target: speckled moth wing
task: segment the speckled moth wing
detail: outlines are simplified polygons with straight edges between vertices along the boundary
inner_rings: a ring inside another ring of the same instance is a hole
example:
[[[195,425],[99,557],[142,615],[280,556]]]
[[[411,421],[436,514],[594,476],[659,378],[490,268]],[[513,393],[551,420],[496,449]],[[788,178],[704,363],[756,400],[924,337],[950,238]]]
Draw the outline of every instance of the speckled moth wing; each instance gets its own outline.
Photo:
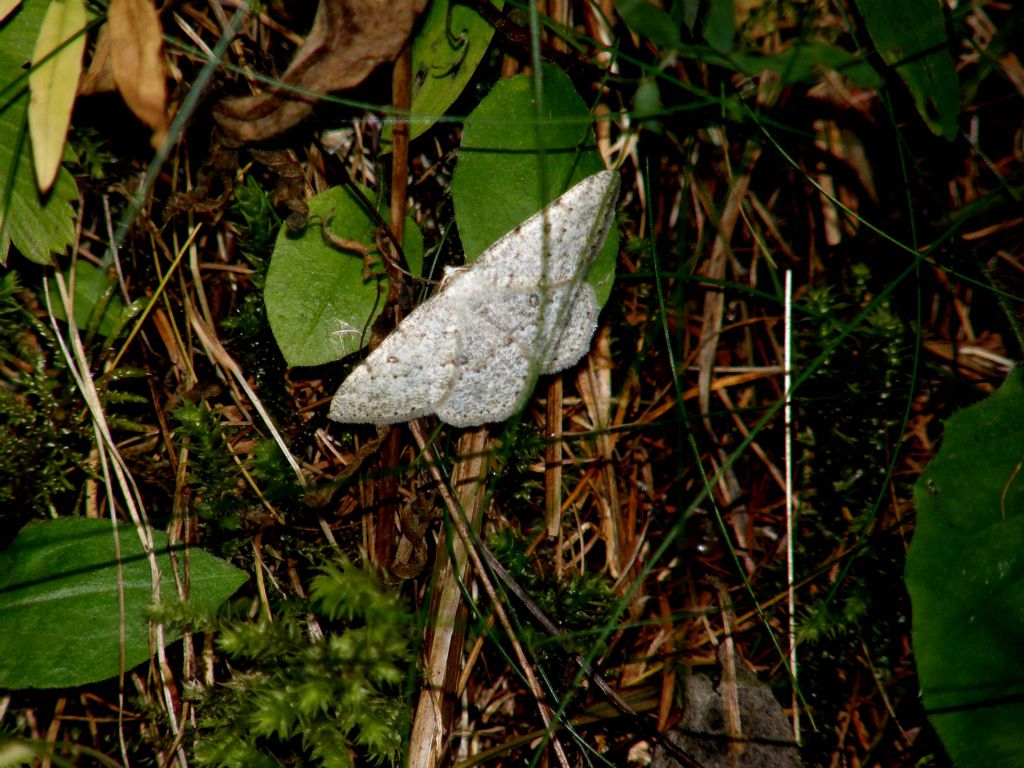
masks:
[[[616,173],[607,171],[588,177],[489,247],[471,267],[452,273],[440,293],[415,310],[342,384],[331,404],[330,417],[340,422],[393,423],[433,413],[454,426],[472,426],[506,419],[522,406],[538,374],[555,372],[575,364],[588,350],[599,310],[593,288],[584,281],[585,274],[603,245],[612,220],[619,181]]]
[[[344,423],[372,423],[379,424],[403,422],[435,412],[436,406],[447,394],[456,375],[455,359],[459,329],[447,292],[442,292],[418,307],[345,379],[333,399],[329,411],[329,418]]]
[[[618,173],[614,171],[604,171],[585,178],[546,207],[500,238],[485,251],[471,267],[481,281],[486,281],[496,288],[537,287],[546,271],[546,282],[553,286],[573,280],[581,280],[603,246],[612,221],[619,187]],[[546,240],[544,234],[545,222],[548,230]]]
[[[577,364],[589,351],[600,311],[594,289],[590,284],[584,282],[579,287],[577,295],[567,314],[559,336],[550,349],[541,374],[551,374],[564,370]]]
[[[489,285],[495,294],[502,292],[510,299],[523,290],[540,292],[542,303],[520,309],[522,313],[536,319],[533,325],[523,325],[515,336],[520,343],[535,350],[541,361],[539,372],[547,375],[575,365],[588,351],[600,309],[593,289],[583,278],[603,246],[614,217],[614,204],[618,197],[619,179],[617,172],[605,171],[587,177],[539,212],[505,235],[485,251],[472,268],[479,283]],[[514,323],[506,322],[503,327],[512,327]]]
[[[477,426],[484,423],[502,421],[510,417],[523,397],[529,380],[530,362],[528,350],[516,342],[509,332],[496,329],[484,318],[465,316],[466,322],[472,322],[473,331],[459,335],[456,346],[456,363],[457,373],[447,394],[438,405],[437,414],[442,421],[457,427]]]

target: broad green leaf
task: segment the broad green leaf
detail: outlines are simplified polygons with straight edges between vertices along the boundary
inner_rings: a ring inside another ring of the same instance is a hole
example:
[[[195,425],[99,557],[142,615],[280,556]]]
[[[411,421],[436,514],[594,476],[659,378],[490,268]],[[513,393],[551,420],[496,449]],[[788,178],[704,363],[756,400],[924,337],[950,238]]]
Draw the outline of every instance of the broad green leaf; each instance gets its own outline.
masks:
[[[732,48],[736,32],[733,0],[710,0],[704,20],[703,31],[703,36],[713,50],[723,53],[728,51]]]
[[[47,8],[46,0],[25,0],[24,4],[0,25],[0,264],[5,264],[11,243],[28,258],[40,264],[50,264],[51,253],[59,253],[74,241],[74,210],[70,204],[78,198],[77,188],[70,173],[61,166],[54,187],[44,196],[38,192],[30,157],[26,113],[29,100],[27,75],[23,67],[31,57],[34,45]]]
[[[73,687],[110,678],[118,673],[121,625],[125,636],[125,666],[128,670],[150,658],[148,611],[153,603],[151,569],[135,529],[121,524],[116,529],[121,554],[118,560],[114,543],[115,530],[110,521],[80,518],[60,518],[26,525],[7,549],[0,552],[0,689]],[[153,532],[161,576],[161,596],[164,601],[178,601],[174,568],[189,585],[188,602],[196,612],[212,612],[246,580],[245,573],[197,548],[176,552],[176,564],[172,565],[166,533]],[[119,609],[118,584],[123,587],[125,609],[123,618]],[[168,626],[164,641],[175,641],[180,634]]]
[[[164,139],[168,122],[166,78],[162,42],[163,29],[153,0],[111,0],[108,7],[108,30],[110,35],[111,73],[119,91],[132,112],[156,132],[151,142],[158,147]]]
[[[501,80],[470,115],[465,124],[460,155],[452,180],[452,194],[459,231],[467,262],[471,263],[492,243],[582,179],[605,168],[594,143],[591,115],[564,72],[547,65],[543,71],[543,109],[538,109],[533,78],[529,74]],[[617,229],[613,227],[605,247],[586,277],[597,292],[598,301],[603,305],[610,293],[618,251]]]
[[[907,558],[905,576],[912,603],[912,640],[925,709],[957,768],[1007,768],[1020,765],[1024,749],[1024,670],[1019,653],[1024,644],[1024,377],[1024,368],[1017,368],[991,397],[953,415],[945,424],[942,448],[921,476],[913,491],[918,521]]]
[[[73,292],[75,326],[82,330],[88,330],[91,326],[103,337],[108,337],[114,330],[123,310],[123,304],[119,296],[115,294],[116,284],[106,271],[79,258],[75,263],[74,294]],[[61,320],[67,320],[63,305],[57,299],[53,305],[53,316]],[[65,279],[70,287],[70,271],[65,271]]]
[[[893,68],[910,90],[918,112],[933,132],[951,140],[957,135],[960,106],[960,86],[946,31],[945,20],[941,5],[933,0],[855,0],[874,44],[884,62]]]
[[[265,298],[269,323],[283,355],[290,366],[313,366],[335,361],[358,350],[366,340],[366,332],[381,310],[387,293],[383,267],[376,249],[376,222],[347,187],[334,187],[309,200],[310,225],[298,235],[284,227],[280,230],[267,274]],[[422,267],[423,242],[419,228],[407,218],[404,251],[412,272],[418,276]],[[320,227],[321,220],[336,237],[357,242],[371,251],[376,260],[369,278],[364,274],[365,263],[362,254],[329,244]],[[373,193],[364,189],[364,194],[372,201]]]
[[[417,138],[443,116],[465,89],[483,58],[494,34],[494,28],[469,5],[453,0],[432,0],[412,42],[412,67],[413,79],[411,99],[410,139]],[[381,140],[390,147],[392,132],[391,125],[386,125]],[[503,5],[503,0],[492,3],[499,10]]]
[[[83,0],[51,0],[39,32],[32,59],[33,65],[29,78],[30,100],[28,117],[37,182],[41,192],[47,192],[55,180],[63,155],[64,145],[73,109],[86,41],[84,31],[88,20]]]
[[[681,48],[681,40],[679,34],[679,27],[668,13],[648,0],[616,0],[616,10],[629,29],[641,37],[649,39],[660,49],[667,51],[675,50]]]

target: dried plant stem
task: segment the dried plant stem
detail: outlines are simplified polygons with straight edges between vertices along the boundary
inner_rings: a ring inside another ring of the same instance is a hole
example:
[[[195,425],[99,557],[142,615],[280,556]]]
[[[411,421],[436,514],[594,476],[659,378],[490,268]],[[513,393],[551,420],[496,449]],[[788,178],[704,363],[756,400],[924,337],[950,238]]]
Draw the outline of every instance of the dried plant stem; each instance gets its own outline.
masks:
[[[625,571],[630,551],[634,544],[635,519],[623,519],[623,507],[619,494],[614,453],[617,438],[612,430],[611,403],[611,356],[609,332],[605,329],[598,332],[590,354],[577,377],[577,387],[586,408],[590,429],[594,434],[594,448],[601,470],[593,480],[597,488],[595,498],[600,499],[606,552],[606,564],[612,577],[618,580]]]
[[[562,462],[563,458],[562,425],[563,384],[561,375],[553,376],[548,386],[546,415],[547,433],[547,443],[545,451],[545,489],[546,511],[546,530],[548,538],[557,538],[561,525]]]
[[[461,596],[460,584],[467,576],[467,555],[465,539],[460,536],[446,543],[442,532],[434,575],[432,602],[429,614],[432,618],[424,645],[425,670],[411,735],[408,763],[409,768],[427,768],[439,765],[444,757],[452,713],[446,710],[446,693],[452,689],[450,684],[457,673],[464,642],[464,616],[460,622]],[[487,440],[487,429],[477,429],[463,435],[459,445],[460,453],[468,457],[457,464],[452,477],[452,484],[459,489],[460,499],[456,501],[438,471],[434,477],[442,488],[452,519],[460,519],[464,511],[469,515],[469,524],[478,530],[483,518],[485,494],[481,491],[488,464],[484,459]],[[418,425],[413,425],[413,431],[419,441]],[[446,548],[451,554],[450,558],[442,556]],[[424,438],[420,447],[427,445]]]
[[[459,496],[455,495],[444,478],[422,422],[417,420],[410,423],[410,428],[421,450],[433,458],[428,463],[449,513],[449,519],[459,539],[450,543],[455,559],[467,555],[472,562],[476,576],[491,601],[495,615],[506,633],[551,738],[552,745],[560,765],[567,768],[569,763],[563,747],[554,734],[550,708],[545,701],[544,692],[490,577],[477,546],[472,526],[480,527],[486,498],[485,478],[488,461],[486,428],[478,429],[464,435],[459,445],[462,458],[452,475],[452,485]],[[435,650],[436,641],[432,638],[428,645],[429,663],[414,722],[408,764],[409,768],[433,768],[441,756],[444,736],[439,716],[443,681],[448,666],[442,666],[441,649]],[[462,595],[452,569],[452,585],[437,583],[435,589],[453,592],[447,602],[457,604]],[[440,614],[435,614],[435,630],[450,634],[453,624],[444,623]],[[442,659],[446,662],[453,657],[449,650]],[[455,565],[462,570],[465,566],[463,560]]]
[[[795,587],[794,554],[794,525],[792,423],[791,393],[792,381],[792,271],[787,269],[785,273],[784,294],[784,395],[785,399],[784,412],[784,442],[786,523],[787,588],[788,610],[788,630],[790,674],[793,689],[792,704],[792,718],[794,739],[798,745],[801,739],[799,716],[797,676]]]
[[[292,469],[301,487],[306,488],[307,482],[301,469],[259,398],[248,382],[240,367],[222,346],[215,333],[191,310],[189,316],[192,327],[204,348],[213,361],[230,373],[239,384],[262,419],[266,428],[276,442],[288,464]]]
[[[85,401],[92,418],[97,448],[106,481],[112,523],[116,522],[116,511],[113,504],[114,494],[110,474],[116,478],[122,499],[138,535],[150,568],[153,600],[159,602],[161,594],[161,574],[155,551],[153,535],[139,490],[112,436],[100,396],[92,376],[84,346],[74,323],[68,323],[68,335],[66,339],[54,315],[48,281],[44,284],[47,309],[56,338],[68,363],[68,367]],[[165,706],[172,732],[177,736],[181,727],[175,707],[174,686],[166,656],[163,624],[155,621],[152,626],[157,658],[157,667]],[[59,271],[53,277],[66,317],[74,317],[72,294]],[[121,634],[122,672],[119,678],[120,711],[123,710],[123,662],[124,629],[122,620]],[[119,605],[123,615],[124,600],[122,582],[118,579]],[[126,744],[120,734],[122,754],[127,764]],[[178,760],[185,765],[184,752],[178,747]],[[117,551],[117,534],[114,530],[115,551]]]
[[[725,305],[725,295],[721,290],[708,292],[704,301],[698,359],[698,402],[706,430],[716,444],[721,443],[709,418],[711,385],[718,344],[720,339]],[[749,188],[751,176],[760,151],[751,147],[744,173],[733,179],[718,223],[718,230],[709,259],[706,277],[719,282],[724,281],[731,242],[739,219],[743,202]],[[718,465],[725,469],[719,473],[719,485],[724,502],[728,505],[740,496],[740,484],[724,450],[719,449],[717,453]],[[748,572],[754,571],[754,563],[747,553],[749,546],[747,524],[748,515],[742,510],[736,510],[731,520],[737,541],[744,552],[743,559]]]
[[[409,125],[407,120],[396,116],[393,126],[392,145],[391,192],[389,222],[391,238],[382,238],[383,247],[391,254],[384,261],[389,274],[388,301],[395,307],[401,306],[400,295],[406,284],[403,273],[404,260],[399,251],[405,241],[404,235],[408,176]],[[395,521],[398,516],[399,484],[397,474],[391,470],[398,466],[401,449],[398,430],[392,430],[384,440],[380,456],[381,477],[378,483],[377,510],[373,533],[373,557],[381,571],[391,568],[395,555],[396,543]],[[407,44],[396,60],[392,72],[392,102],[397,114],[407,114],[411,101],[411,50]]]

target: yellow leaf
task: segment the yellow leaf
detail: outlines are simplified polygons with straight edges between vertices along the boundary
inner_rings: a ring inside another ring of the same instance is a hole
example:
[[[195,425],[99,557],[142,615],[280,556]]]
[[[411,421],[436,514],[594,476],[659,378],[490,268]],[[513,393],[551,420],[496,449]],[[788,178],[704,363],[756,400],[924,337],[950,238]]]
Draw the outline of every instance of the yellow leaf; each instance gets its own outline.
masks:
[[[21,4],[21,0],[0,0],[0,21],[2,21]]]
[[[162,54],[162,29],[153,0],[111,0],[108,11],[113,79],[126,103],[133,113],[160,135],[166,130],[167,118],[166,102],[167,98],[165,69]]]
[[[86,40],[84,32],[87,22],[86,11],[82,0],[51,0],[38,36],[33,57],[33,68],[29,77],[30,92],[29,125],[38,188],[42,193],[49,189],[57,174],[69,125],[79,79]],[[58,48],[61,49],[41,64],[37,64]]]

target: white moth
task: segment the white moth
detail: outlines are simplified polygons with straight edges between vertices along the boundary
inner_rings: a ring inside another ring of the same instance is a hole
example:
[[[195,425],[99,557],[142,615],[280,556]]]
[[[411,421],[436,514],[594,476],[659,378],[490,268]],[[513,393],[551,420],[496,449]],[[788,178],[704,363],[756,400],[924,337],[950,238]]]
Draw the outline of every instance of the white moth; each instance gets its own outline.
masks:
[[[524,406],[538,375],[553,373],[573,366],[588,352],[600,309],[593,288],[583,278],[604,243],[612,220],[619,187],[618,173],[606,170],[586,178],[490,246],[470,268],[448,270],[439,292],[412,312],[343,382],[330,405],[329,417],[338,422],[386,424],[406,421],[433,413],[449,425],[464,427],[503,421]]]

